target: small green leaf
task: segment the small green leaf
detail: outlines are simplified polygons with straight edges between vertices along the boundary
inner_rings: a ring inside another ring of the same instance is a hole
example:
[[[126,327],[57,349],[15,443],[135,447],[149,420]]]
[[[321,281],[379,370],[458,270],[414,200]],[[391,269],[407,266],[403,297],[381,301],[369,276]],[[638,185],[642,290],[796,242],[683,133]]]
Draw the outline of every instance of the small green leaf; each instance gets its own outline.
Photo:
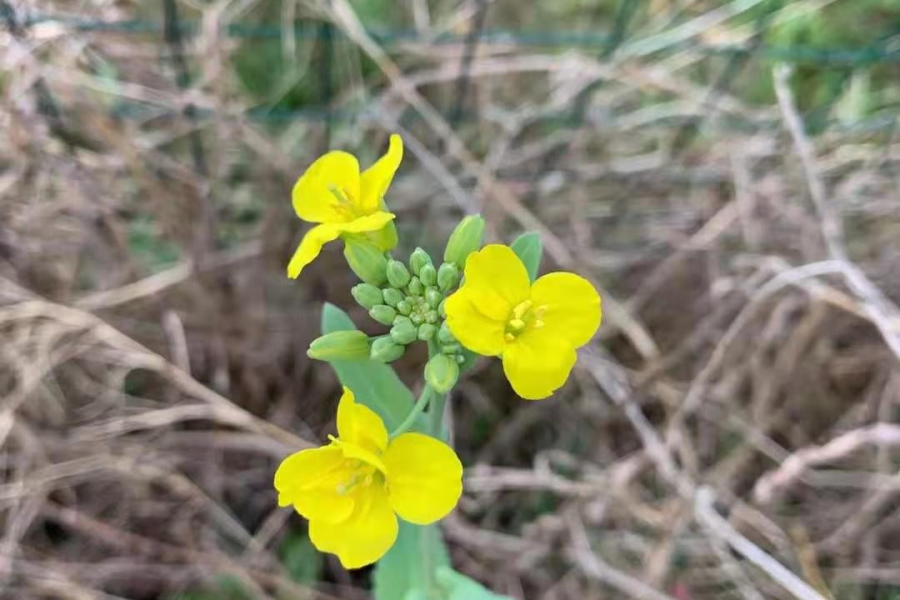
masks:
[[[323,555],[316,550],[307,535],[291,533],[285,539],[280,548],[281,561],[291,579],[297,583],[304,585],[313,585],[319,580],[324,562]]]
[[[526,232],[517,237],[510,247],[516,254],[524,264],[531,280],[532,284],[537,277],[542,257],[542,242],[539,234],[535,232]]]
[[[368,359],[334,361],[330,363],[342,384],[347,386],[354,392],[357,401],[369,407],[382,417],[388,430],[393,430],[404,420],[414,404],[413,394],[402,382],[390,366]],[[322,330],[324,334],[356,329],[352,321],[345,312],[330,303],[325,303],[322,316]]]
[[[426,600],[441,600],[437,579],[429,582],[427,574],[435,574],[439,568],[449,568],[449,557],[437,525],[417,526],[401,520],[397,541],[383,558],[377,564],[373,579],[375,600],[395,600],[406,599],[412,593]]]

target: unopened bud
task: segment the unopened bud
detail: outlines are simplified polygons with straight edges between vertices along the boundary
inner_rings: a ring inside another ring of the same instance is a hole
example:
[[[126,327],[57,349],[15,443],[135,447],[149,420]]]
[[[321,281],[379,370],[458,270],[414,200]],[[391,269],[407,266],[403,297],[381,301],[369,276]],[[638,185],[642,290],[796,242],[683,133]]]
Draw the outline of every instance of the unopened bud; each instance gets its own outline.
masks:
[[[456,264],[460,269],[464,268],[466,260],[469,254],[479,249],[481,245],[485,227],[485,220],[478,215],[472,215],[464,218],[457,226],[449,238],[444,254],[444,262]]]
[[[433,324],[425,323],[420,325],[418,329],[418,339],[424,341],[432,340],[437,332],[437,327]]]
[[[434,266],[429,264],[430,265],[426,265],[420,270],[419,277],[422,282],[426,287],[433,286],[437,283],[437,272]]]
[[[382,286],[387,279],[386,272],[388,262],[381,250],[369,243],[348,239],[345,245],[344,254],[351,269],[363,282],[376,286]]]
[[[355,286],[351,289],[351,293],[358,304],[364,308],[369,309],[384,302],[382,291],[377,287],[371,284],[363,283]]]
[[[405,320],[398,323],[395,323],[390,332],[391,339],[397,344],[406,345],[416,340],[418,335],[418,327],[408,320]]]
[[[353,330],[351,331],[338,331],[327,334],[318,338],[312,342],[307,352],[308,356],[313,359],[326,361],[363,359],[369,356],[369,338],[364,332]]]
[[[431,289],[426,290],[425,299],[429,307],[436,309],[439,304],[443,300],[444,296],[441,292],[434,288],[429,288]]]
[[[394,288],[389,288],[382,291],[383,292],[384,303],[392,307],[396,308],[400,302],[404,300],[405,297],[403,293],[398,290]]]
[[[424,320],[421,314],[417,312],[413,312],[410,316],[411,321],[415,324],[418,325],[422,324]]]
[[[458,353],[462,351],[462,346],[457,343],[453,343],[449,344],[443,344],[441,347],[442,352],[446,354],[454,354]]]
[[[402,300],[397,304],[396,309],[400,314],[408,316],[412,311],[412,307],[408,301]]]
[[[425,378],[427,382],[434,390],[440,394],[444,394],[450,391],[456,383],[459,375],[459,368],[458,364],[454,359],[443,354],[437,354],[430,359],[425,368]]]
[[[441,291],[446,292],[456,286],[459,280],[459,269],[455,263],[443,263],[439,269],[437,275],[437,282]]]
[[[446,312],[445,307],[446,303],[446,299],[445,299],[440,302],[440,303],[437,308],[439,316],[442,318],[446,318]]]
[[[418,277],[413,277],[408,284],[408,289],[410,294],[414,296],[421,296],[424,292],[425,288],[421,281]]]
[[[406,267],[402,262],[395,260],[390,260],[387,264],[387,279],[391,286],[398,289],[406,287],[410,280],[410,274]]]
[[[391,362],[400,358],[405,353],[405,347],[394,342],[390,336],[383,336],[376,339],[372,344],[370,352],[370,358],[382,362]]]
[[[430,310],[425,314],[425,318],[426,322],[432,324],[436,324],[438,320],[438,315],[436,310]]]
[[[389,306],[385,305],[377,305],[369,311],[369,315],[376,321],[384,325],[391,326],[397,314],[395,310]]]
[[[421,248],[416,248],[410,256],[409,263],[412,274],[419,275],[422,268],[427,265],[432,265],[432,260],[426,251]]]

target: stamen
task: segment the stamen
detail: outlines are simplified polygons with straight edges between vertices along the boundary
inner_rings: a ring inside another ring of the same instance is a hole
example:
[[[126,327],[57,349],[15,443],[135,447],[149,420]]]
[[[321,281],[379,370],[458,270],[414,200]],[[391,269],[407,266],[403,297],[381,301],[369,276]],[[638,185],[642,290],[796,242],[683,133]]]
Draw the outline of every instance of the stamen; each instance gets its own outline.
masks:
[[[539,319],[536,319],[533,324],[533,327],[536,329],[544,327],[545,325],[544,321]]]
[[[508,322],[509,328],[513,330],[514,332],[518,332],[524,329],[526,324],[521,318],[515,318]]]
[[[507,332],[504,337],[505,341],[508,342],[512,342],[516,339],[514,335],[510,333]]]
[[[525,315],[531,308],[533,304],[532,300],[526,300],[517,305],[513,310],[514,319],[522,320]]]

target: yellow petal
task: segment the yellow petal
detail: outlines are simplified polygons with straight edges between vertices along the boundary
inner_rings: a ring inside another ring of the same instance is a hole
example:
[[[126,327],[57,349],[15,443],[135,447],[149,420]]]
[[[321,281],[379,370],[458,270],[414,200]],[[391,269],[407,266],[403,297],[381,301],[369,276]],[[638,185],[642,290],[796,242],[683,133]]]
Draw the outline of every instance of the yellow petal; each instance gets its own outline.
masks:
[[[537,279],[531,289],[532,299],[536,308],[545,307],[540,318],[544,323],[543,334],[557,336],[566,340],[576,348],[586,344],[596,332],[600,324],[602,315],[601,306],[601,298],[591,283],[578,275],[564,272],[557,272],[545,275]]]
[[[462,491],[462,466],[456,454],[449,446],[434,438],[419,433],[406,433],[392,440],[383,458],[388,470],[387,481],[391,506],[402,519],[415,524],[425,525],[443,518],[456,506]]]
[[[292,201],[295,212],[303,220],[316,223],[341,222],[350,220],[354,215],[352,210],[360,197],[360,174],[358,161],[353,155],[340,151],[332,151],[317,159],[297,181],[292,192]]]
[[[334,443],[338,445],[341,449],[345,458],[355,461],[360,461],[374,467],[382,473],[386,472],[386,467],[378,454],[362,447],[356,444],[336,440]]]
[[[381,229],[396,217],[392,213],[382,212],[377,212],[373,214],[361,217],[349,222],[341,223],[326,223],[313,227],[304,237],[288,265],[287,272],[289,278],[296,279],[305,267],[313,261],[320,253],[323,246],[343,234],[356,234],[377,231]]]
[[[504,338],[505,318],[511,308],[500,297],[483,294],[465,286],[447,298],[445,306],[447,326],[459,342],[469,350],[485,356],[495,356],[501,354],[506,344]],[[500,315],[499,320],[486,315],[486,312],[495,316]]]
[[[306,233],[290,261],[287,268],[287,273],[289,278],[296,279],[305,267],[313,261],[320,253],[323,246],[327,243],[336,239],[341,234],[341,228],[336,225],[330,224],[322,224],[314,227]]]
[[[318,520],[311,521],[309,530],[310,538],[316,548],[322,551],[336,554],[345,568],[356,569],[373,563],[382,558],[396,540],[398,532],[398,524],[396,516],[390,505],[387,492],[383,485],[373,485],[362,487],[354,495],[356,499],[355,509],[349,518],[339,523],[330,523]]]
[[[464,270],[464,286],[487,297],[499,297],[510,309],[529,297],[530,281],[525,267],[519,258],[508,246],[496,244],[486,246],[480,250],[469,255]]]
[[[339,438],[342,443],[349,443],[375,454],[379,454],[387,447],[388,433],[382,419],[373,411],[367,407],[356,402],[353,392],[345,386],[339,404],[337,412],[337,426]]]
[[[320,448],[304,450],[293,454],[284,459],[275,474],[274,485],[279,494],[278,502],[280,506],[287,506],[292,504],[299,514],[310,520],[316,519],[328,522],[337,522],[347,519],[353,511],[354,501],[352,497],[338,494],[338,486],[353,475],[346,467],[344,454],[338,447],[333,445]]]
[[[357,218],[350,222],[339,225],[343,233],[358,234],[380,231],[395,218],[395,214],[384,211],[379,211],[368,215]]]
[[[380,159],[362,173],[360,187],[361,192],[359,206],[360,214],[369,214],[384,207],[383,198],[389,187],[403,157],[403,145],[401,137],[393,133],[390,137],[388,150]]]
[[[549,396],[564,384],[576,361],[577,355],[572,345],[564,339],[539,335],[540,330],[529,330],[504,349],[502,360],[505,374],[516,393],[523,398],[531,400],[539,400]]]

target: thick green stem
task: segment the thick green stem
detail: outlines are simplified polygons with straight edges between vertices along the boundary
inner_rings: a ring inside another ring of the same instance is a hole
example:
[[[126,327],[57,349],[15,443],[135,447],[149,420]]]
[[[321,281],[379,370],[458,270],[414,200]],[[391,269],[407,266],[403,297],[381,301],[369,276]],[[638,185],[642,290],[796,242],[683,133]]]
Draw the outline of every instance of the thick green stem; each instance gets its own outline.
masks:
[[[430,385],[426,384],[419,398],[405,419],[390,435],[391,439],[395,438],[409,430],[415,422],[418,417],[435,397],[436,395],[433,389]]]

